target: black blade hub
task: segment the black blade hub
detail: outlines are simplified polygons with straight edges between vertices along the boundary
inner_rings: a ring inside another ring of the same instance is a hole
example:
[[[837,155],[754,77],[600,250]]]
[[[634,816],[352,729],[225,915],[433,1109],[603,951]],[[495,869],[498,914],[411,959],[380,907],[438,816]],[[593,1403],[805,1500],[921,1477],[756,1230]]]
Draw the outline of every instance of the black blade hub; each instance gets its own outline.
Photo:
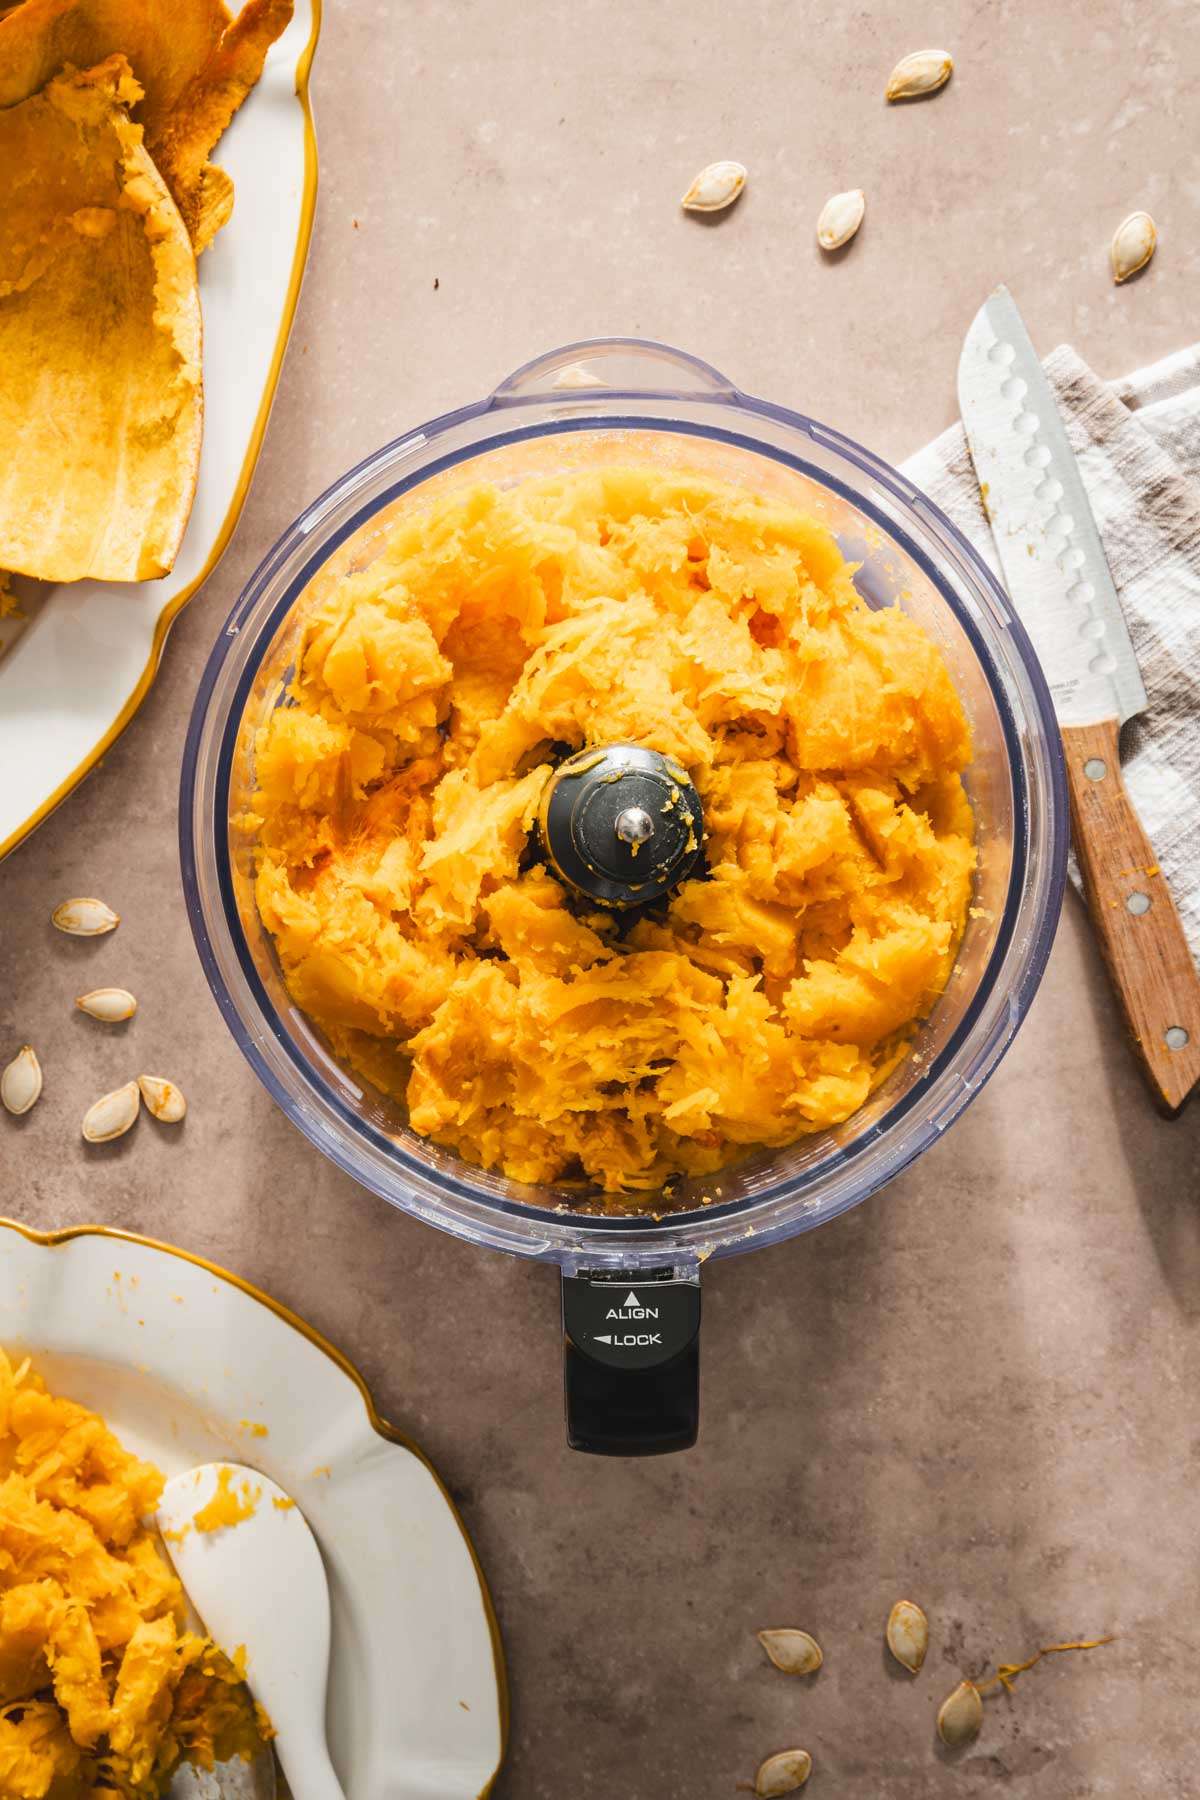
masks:
[[[543,793],[539,817],[542,842],[549,865],[562,880],[597,904],[622,909],[650,904],[686,878],[701,857],[703,818],[700,797],[686,772],[670,758],[642,746],[617,744],[580,751],[559,765]]]

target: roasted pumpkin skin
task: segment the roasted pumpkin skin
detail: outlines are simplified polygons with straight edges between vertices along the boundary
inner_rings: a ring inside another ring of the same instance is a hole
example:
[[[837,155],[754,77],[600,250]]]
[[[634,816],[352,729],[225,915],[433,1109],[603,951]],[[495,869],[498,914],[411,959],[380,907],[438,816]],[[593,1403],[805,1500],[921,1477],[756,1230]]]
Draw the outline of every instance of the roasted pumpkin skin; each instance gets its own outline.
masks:
[[[124,57],[116,53],[88,70],[68,70],[21,104],[0,109],[0,166],[21,172],[0,196],[0,439],[7,452],[0,469],[0,568],[49,582],[153,580],[171,569],[184,534],[196,485],[202,431],[201,320],[194,253],[178,211],[129,114],[142,92]]]

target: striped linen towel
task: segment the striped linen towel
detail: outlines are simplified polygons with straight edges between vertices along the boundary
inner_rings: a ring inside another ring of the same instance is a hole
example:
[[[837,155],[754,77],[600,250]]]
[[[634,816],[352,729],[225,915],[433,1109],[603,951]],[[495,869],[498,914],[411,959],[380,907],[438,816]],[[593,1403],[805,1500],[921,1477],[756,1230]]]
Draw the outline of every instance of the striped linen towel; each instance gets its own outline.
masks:
[[[1058,347],[1043,363],[1076,456],[1136,651],[1148,699],[1147,709],[1126,726],[1122,739],[1124,780],[1177,905],[1192,952],[1200,962],[1200,350],[1200,343],[1119,381],[1105,384],[1069,346]],[[905,474],[947,512],[1003,582],[961,424],[957,424],[903,465]]]

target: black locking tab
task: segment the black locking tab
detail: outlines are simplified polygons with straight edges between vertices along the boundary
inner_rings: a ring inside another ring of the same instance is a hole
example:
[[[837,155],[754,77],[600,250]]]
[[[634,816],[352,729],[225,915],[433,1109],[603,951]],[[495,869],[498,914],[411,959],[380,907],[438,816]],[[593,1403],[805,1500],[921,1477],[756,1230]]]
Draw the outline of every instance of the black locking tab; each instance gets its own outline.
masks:
[[[700,1292],[698,1270],[678,1272],[670,1267],[645,1271],[615,1270],[583,1271],[562,1279],[567,1435],[572,1448],[599,1454],[635,1456],[688,1449],[698,1433]]]

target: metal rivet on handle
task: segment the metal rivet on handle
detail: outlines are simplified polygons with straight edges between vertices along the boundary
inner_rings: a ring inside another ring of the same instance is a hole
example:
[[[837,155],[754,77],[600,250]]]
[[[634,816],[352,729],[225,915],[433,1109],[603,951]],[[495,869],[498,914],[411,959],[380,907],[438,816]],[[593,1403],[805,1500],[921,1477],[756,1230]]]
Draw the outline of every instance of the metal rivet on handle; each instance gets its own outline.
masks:
[[[1143,915],[1151,909],[1152,902],[1150,897],[1143,892],[1136,891],[1129,894],[1126,901],[1127,910],[1134,915]]]
[[[1168,1048],[1173,1051],[1185,1048],[1189,1042],[1189,1033],[1185,1028],[1178,1026],[1172,1026],[1165,1031],[1165,1042]]]
[[[1107,763],[1101,758],[1093,757],[1084,762],[1083,771],[1086,777],[1093,782],[1099,782],[1107,777]]]

